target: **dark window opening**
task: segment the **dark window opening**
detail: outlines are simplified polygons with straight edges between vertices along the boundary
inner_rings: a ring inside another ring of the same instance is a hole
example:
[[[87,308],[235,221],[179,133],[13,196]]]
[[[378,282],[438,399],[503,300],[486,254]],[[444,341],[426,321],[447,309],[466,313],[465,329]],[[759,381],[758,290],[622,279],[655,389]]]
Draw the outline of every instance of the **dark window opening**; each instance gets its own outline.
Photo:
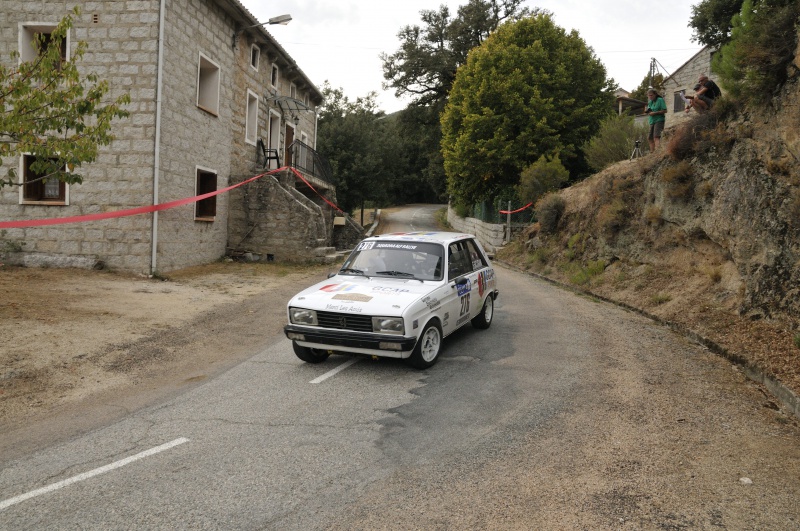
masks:
[[[45,177],[44,174],[38,173],[31,168],[32,164],[36,161],[36,157],[31,155],[24,155],[23,162],[23,200],[27,202],[35,201],[44,202],[58,202],[63,203],[66,199],[66,184],[55,177]]]
[[[198,170],[196,183],[197,195],[201,195],[217,191],[217,177],[215,173]],[[198,219],[213,219],[216,215],[216,195],[208,198],[200,200],[196,202],[196,208],[195,217]]]

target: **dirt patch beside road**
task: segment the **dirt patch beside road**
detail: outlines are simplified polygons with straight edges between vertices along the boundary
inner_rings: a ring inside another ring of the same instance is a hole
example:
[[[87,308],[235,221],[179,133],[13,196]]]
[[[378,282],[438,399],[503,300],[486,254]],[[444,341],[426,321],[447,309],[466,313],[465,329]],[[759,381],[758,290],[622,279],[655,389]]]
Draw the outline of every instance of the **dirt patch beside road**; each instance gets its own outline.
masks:
[[[0,432],[5,433],[0,443],[0,454],[5,460],[22,447],[85,430],[104,420],[154,401],[180,389],[218,373],[254,353],[271,338],[281,333],[285,320],[285,302],[302,287],[324,278],[332,266],[295,266],[222,262],[176,271],[167,280],[128,276],[99,271],[0,267]],[[61,426],[54,427],[52,422],[36,422],[56,416],[65,420]]]

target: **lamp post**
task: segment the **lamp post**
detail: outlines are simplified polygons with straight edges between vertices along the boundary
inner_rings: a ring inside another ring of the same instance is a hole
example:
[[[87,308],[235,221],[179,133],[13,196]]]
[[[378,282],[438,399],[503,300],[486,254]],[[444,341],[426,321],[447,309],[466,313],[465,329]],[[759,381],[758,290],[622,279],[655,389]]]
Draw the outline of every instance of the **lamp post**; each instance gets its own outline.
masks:
[[[253,28],[268,25],[286,25],[292,20],[292,16],[289,14],[283,14],[269,19],[265,22],[256,24],[239,29],[233,34],[233,48],[237,48],[239,36],[245,31]]]

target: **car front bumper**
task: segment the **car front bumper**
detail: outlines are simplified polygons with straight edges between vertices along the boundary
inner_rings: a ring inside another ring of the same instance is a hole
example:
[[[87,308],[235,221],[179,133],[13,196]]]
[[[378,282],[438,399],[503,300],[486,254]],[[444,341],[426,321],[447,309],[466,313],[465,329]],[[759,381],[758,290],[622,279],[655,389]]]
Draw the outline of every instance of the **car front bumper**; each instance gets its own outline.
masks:
[[[306,347],[341,351],[396,358],[407,358],[416,344],[418,338],[393,335],[358,332],[346,330],[337,330],[300,326],[289,324],[284,327],[284,331],[288,339],[295,341],[300,345]]]

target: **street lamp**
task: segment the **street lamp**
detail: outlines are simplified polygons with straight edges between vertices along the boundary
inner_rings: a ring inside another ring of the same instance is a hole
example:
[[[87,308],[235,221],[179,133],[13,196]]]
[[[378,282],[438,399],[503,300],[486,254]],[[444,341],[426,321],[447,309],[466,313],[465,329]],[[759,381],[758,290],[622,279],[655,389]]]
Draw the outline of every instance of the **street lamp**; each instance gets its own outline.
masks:
[[[235,49],[238,45],[238,40],[240,35],[246,30],[266,25],[286,25],[292,20],[292,16],[289,14],[284,14],[269,19],[265,22],[256,24],[242,28],[236,31],[233,35],[233,46]]]

